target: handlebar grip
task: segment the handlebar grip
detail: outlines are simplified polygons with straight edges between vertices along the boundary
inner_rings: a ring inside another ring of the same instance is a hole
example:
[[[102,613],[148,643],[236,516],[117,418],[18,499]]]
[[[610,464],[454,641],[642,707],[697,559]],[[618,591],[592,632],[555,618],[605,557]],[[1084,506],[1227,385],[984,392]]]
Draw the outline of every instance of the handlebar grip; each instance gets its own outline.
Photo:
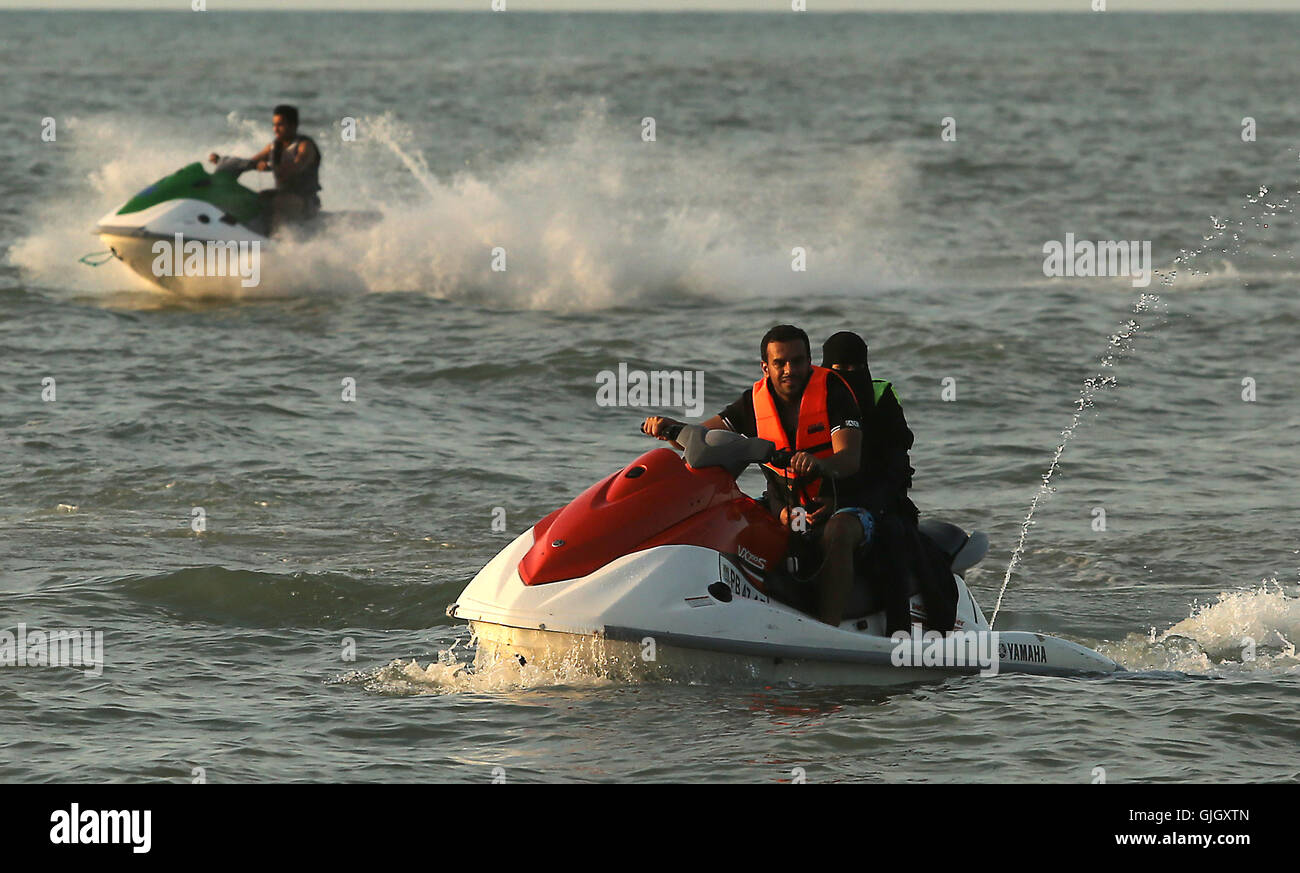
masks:
[[[675,441],[686,425],[680,424],[673,424],[665,427],[661,430],[661,434],[669,441]]]
[[[790,451],[782,450],[774,450],[771,455],[771,462],[775,467],[787,468],[794,453]]]

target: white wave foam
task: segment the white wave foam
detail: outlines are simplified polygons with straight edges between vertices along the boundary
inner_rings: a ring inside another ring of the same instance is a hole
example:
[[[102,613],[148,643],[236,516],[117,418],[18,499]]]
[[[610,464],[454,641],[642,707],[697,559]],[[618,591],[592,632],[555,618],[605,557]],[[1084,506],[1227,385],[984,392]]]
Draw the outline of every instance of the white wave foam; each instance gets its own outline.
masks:
[[[414,291],[491,306],[586,310],[680,295],[722,297],[861,292],[901,281],[917,256],[890,241],[908,185],[909,165],[901,154],[863,152],[855,165],[833,167],[835,205],[806,203],[790,174],[765,173],[734,154],[677,140],[661,127],[658,143],[643,143],[636,126],[610,119],[598,104],[567,124],[556,124],[557,137],[522,148],[517,156],[496,166],[435,177],[409,128],[389,115],[359,120],[357,142],[341,143],[334,131],[305,130],[322,142],[325,209],[373,209],[385,213],[380,225],[278,248],[295,267],[284,294]],[[179,131],[112,115],[68,121],[67,176],[83,180],[72,196],[44,199],[29,218],[31,232],[13,246],[9,259],[42,287],[83,291],[118,291],[141,283],[118,263],[92,268],[76,263],[79,256],[103,247],[89,232],[95,220],[155,179],[209,153],[250,155],[270,137],[263,124],[230,114],[224,130]],[[791,249],[797,245],[808,249],[808,271],[791,272]],[[250,187],[268,187],[267,174],[246,173],[241,180]],[[491,269],[495,247],[505,249],[507,270]]]
[[[381,667],[348,673],[336,679],[334,683],[359,685],[371,693],[401,696],[431,694],[471,693],[497,693],[548,687],[604,687],[616,683],[614,677],[592,671],[579,659],[552,669],[546,669],[534,664],[522,665],[513,659],[492,659],[479,652],[470,660],[462,660],[457,645],[453,644],[449,649],[439,651],[437,659],[422,667],[417,660],[404,661],[398,658]],[[630,677],[618,677],[624,682]]]

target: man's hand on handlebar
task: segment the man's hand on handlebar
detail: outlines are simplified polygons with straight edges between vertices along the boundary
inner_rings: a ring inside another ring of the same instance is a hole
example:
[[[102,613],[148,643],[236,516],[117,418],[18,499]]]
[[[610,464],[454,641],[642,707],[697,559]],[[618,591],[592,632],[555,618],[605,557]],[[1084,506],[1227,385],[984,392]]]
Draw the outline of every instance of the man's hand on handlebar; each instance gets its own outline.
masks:
[[[811,479],[823,475],[821,465],[818,459],[808,452],[796,452],[790,459],[787,468],[797,477]]]
[[[642,432],[662,440],[668,441],[673,439],[680,431],[682,424],[670,418],[659,416],[649,416],[641,425]],[[669,433],[671,428],[675,428],[670,437]]]

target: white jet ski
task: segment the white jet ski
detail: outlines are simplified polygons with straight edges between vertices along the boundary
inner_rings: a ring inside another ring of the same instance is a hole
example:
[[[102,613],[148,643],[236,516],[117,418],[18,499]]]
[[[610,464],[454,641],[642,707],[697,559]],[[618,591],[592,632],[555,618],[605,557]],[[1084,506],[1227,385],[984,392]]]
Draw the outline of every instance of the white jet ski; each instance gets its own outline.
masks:
[[[237,182],[239,174],[252,166],[248,160],[226,157],[210,175],[199,162],[192,163],[146,187],[121,206],[100,219],[93,231],[108,246],[110,253],[138,275],[161,289],[188,296],[240,296],[257,292],[267,274],[277,240],[271,236],[267,200]],[[323,212],[289,229],[294,240],[303,240],[331,230],[371,226],[383,217],[377,212],[353,211],[349,212]],[[282,272],[293,265],[273,265]]]
[[[1029,631],[993,631],[960,574],[985,556],[988,538],[978,532],[968,536],[954,525],[926,521],[921,528],[949,556],[957,590],[957,613],[951,632],[920,632],[927,615],[919,590],[911,592],[913,634],[887,636],[882,598],[860,579],[849,617],[836,628],[777,598],[776,592],[789,590],[786,560],[791,532],[762,505],[740,491],[735,480],[750,463],[787,463],[770,441],[690,425],[671,435],[686,449],[684,459],[668,448],[656,448],[594,486],[517,537],[481,570],[448,609],[448,615],[469,621],[477,641],[479,668],[509,659],[554,670],[576,669],[625,678],[663,677],[688,681],[744,680],[853,685],[880,685],[972,674],[1017,673],[1057,676],[1110,674],[1123,669],[1104,655],[1067,640]]]

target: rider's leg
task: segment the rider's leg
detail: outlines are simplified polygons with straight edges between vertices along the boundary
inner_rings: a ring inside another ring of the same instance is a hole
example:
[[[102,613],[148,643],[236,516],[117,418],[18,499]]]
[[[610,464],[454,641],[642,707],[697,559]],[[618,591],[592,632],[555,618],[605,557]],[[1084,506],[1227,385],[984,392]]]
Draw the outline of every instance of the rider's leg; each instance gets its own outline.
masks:
[[[854,551],[864,538],[863,524],[856,515],[849,513],[837,513],[828,520],[822,533],[821,542],[824,558],[824,562],[818,577],[818,618],[822,621],[836,626],[840,624],[853,585],[853,559]]]
[[[277,191],[272,201],[271,230],[273,234],[290,225],[301,222],[306,217],[307,209],[306,201],[299,195],[283,191]]]

